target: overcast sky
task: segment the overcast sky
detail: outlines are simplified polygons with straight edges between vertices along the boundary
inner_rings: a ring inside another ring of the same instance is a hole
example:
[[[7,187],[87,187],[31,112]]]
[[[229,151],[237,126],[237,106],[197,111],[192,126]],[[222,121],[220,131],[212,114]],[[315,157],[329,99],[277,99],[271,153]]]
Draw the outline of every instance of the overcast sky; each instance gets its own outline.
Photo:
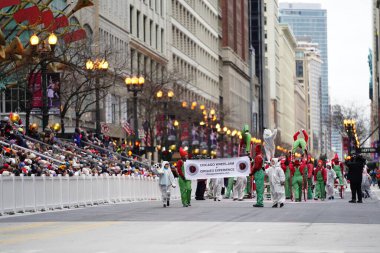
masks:
[[[327,10],[328,30],[328,50],[329,72],[329,84],[331,104],[349,104],[354,103],[360,105],[368,105],[367,110],[367,114],[369,114],[369,83],[370,75],[368,61],[369,48],[372,48],[372,0],[279,0],[279,2],[287,2],[318,3],[322,3],[322,8]]]

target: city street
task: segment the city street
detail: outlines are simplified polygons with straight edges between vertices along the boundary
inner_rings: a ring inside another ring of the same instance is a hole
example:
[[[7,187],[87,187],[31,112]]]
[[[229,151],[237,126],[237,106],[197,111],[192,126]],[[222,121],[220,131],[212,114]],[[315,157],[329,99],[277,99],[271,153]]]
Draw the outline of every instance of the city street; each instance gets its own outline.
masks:
[[[116,204],[45,213],[4,216],[0,218],[0,252],[165,252],[379,252],[377,235],[380,230],[380,204],[378,200],[368,200],[361,204],[349,204],[348,199],[331,201],[313,201],[298,203],[289,202],[282,208],[271,208],[271,203],[266,200],[264,208],[252,208],[253,200],[238,202],[223,200],[217,203],[212,200],[193,201],[191,207],[183,208],[179,201],[174,201],[169,208],[162,208],[161,202],[155,201]]]

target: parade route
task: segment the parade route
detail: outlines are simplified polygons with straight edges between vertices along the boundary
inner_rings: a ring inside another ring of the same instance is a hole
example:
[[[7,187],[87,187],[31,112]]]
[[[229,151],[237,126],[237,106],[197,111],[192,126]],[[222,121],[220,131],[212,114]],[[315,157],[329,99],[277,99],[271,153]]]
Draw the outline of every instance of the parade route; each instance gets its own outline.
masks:
[[[159,201],[145,202],[125,203],[27,215],[4,216],[0,218],[0,252],[154,252],[322,252],[377,252],[377,234],[380,229],[380,202],[376,200],[369,200],[362,204],[349,204],[348,199],[331,201],[287,202],[284,208],[271,208],[271,201],[265,201],[265,208],[252,208],[253,200],[238,202],[225,199],[220,202],[211,200],[193,201],[191,207],[183,208],[179,201],[174,201],[169,208],[162,208]]]

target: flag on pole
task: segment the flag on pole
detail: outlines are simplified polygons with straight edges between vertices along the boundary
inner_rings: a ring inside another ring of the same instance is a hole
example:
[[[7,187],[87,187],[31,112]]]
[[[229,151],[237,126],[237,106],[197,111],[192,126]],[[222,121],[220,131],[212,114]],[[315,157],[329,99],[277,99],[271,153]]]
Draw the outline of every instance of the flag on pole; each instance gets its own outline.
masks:
[[[133,135],[134,133],[134,132],[129,123],[128,122],[124,122],[122,125],[123,128],[128,135]]]

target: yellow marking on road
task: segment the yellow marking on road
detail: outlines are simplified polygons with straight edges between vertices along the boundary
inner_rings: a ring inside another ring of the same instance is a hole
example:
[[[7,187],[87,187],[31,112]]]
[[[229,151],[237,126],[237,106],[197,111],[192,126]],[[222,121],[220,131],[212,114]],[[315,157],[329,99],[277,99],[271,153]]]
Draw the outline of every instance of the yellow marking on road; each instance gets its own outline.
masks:
[[[10,232],[21,230],[24,230],[36,228],[46,226],[47,226],[57,223],[55,222],[45,222],[41,223],[30,223],[17,226],[13,226],[13,224],[18,224],[16,223],[7,223],[10,225],[7,227],[0,227],[0,234]]]
[[[0,245],[14,244],[19,243],[25,242],[31,240],[47,240],[45,239],[69,234],[73,234],[89,230],[101,228],[117,224],[117,222],[99,222],[95,223],[82,223],[74,225],[66,226],[67,223],[56,223],[58,224],[62,224],[66,225],[62,228],[52,227],[53,230],[40,233],[26,234],[18,234],[6,239],[0,241]]]

